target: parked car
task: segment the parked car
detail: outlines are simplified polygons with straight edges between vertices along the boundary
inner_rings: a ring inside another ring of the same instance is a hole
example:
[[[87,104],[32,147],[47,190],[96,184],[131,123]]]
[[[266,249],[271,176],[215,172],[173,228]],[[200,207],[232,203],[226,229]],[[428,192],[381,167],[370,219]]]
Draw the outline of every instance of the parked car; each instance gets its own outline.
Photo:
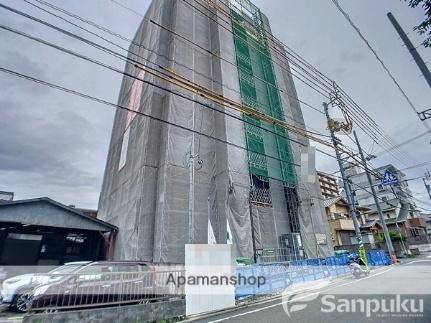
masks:
[[[59,279],[64,275],[71,273],[89,264],[89,261],[83,261],[81,262],[73,262],[67,263],[47,273],[31,273],[15,276],[4,280],[1,287],[0,298],[0,304],[7,304],[7,308],[15,310],[19,312],[27,312],[32,296],[33,290],[38,286],[45,283],[52,282]]]
[[[154,268],[151,264],[143,262],[121,261],[103,261],[99,262],[93,262],[73,272],[63,276],[59,279],[52,280],[46,283],[38,285],[33,291],[31,297],[31,307],[32,311],[50,311],[90,307],[95,307],[145,302],[152,300],[160,296],[157,291],[156,274]]]

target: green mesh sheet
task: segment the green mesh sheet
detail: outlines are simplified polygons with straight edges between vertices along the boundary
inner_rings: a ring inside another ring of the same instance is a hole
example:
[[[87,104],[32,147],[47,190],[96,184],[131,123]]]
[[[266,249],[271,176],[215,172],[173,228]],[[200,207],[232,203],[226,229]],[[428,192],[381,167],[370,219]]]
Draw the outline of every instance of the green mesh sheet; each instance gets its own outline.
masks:
[[[259,9],[246,0],[241,0],[241,6],[246,9],[240,13],[232,10],[232,22],[239,76],[241,97],[242,103],[264,113],[285,122],[285,117],[278,90],[271,56],[263,29],[263,20]],[[248,153],[248,160],[250,172],[255,175],[268,177],[280,180],[291,185],[296,185],[297,181],[294,167],[291,147],[286,129],[280,126],[276,126],[249,116],[244,116],[244,119],[252,124],[245,123],[245,130]],[[264,130],[259,127],[269,130]],[[270,156],[274,158],[264,156]]]

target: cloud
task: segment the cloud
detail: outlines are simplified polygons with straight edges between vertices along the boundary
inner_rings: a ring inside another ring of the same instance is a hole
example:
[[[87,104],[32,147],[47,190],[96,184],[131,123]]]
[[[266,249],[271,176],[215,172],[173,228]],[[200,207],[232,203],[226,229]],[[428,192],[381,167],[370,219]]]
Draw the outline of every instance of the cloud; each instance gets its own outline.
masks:
[[[75,187],[84,186],[93,186],[99,181],[95,175],[74,165],[73,152],[79,151],[80,147],[92,148],[85,135],[77,125],[78,124],[84,127],[89,127],[89,122],[72,111],[61,111],[45,117],[43,112],[34,111],[30,113],[34,106],[7,101],[0,101],[0,107],[2,107],[2,118],[0,118],[0,129],[2,129],[2,138],[0,154],[0,172],[38,174],[44,179],[44,183],[59,185],[71,185]]]
[[[342,51],[339,56],[339,60],[343,63],[359,63],[363,61],[365,57],[364,54],[357,51]]]
[[[47,79],[47,74],[45,69],[36,61],[29,58],[18,51],[10,50],[5,50],[0,56],[0,66],[10,70],[12,70],[45,80]],[[3,93],[11,93],[15,92],[20,93],[20,97],[30,92],[32,96],[41,96],[49,93],[50,89],[48,88],[26,80],[20,79],[19,77],[4,73],[0,73],[0,87]]]

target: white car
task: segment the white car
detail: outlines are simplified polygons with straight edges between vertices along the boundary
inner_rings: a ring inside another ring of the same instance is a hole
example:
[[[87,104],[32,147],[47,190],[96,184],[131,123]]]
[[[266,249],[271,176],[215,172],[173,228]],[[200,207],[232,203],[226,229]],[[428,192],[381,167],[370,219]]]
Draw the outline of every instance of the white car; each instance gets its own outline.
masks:
[[[78,269],[90,263],[89,261],[83,261],[79,262],[73,262],[67,263],[45,274],[37,274],[33,273],[25,274],[9,278],[3,281],[0,294],[0,305],[6,305],[12,309],[22,313],[27,312],[29,308],[29,301],[31,301],[32,293],[33,289],[41,284],[44,284],[56,279],[59,279],[61,274],[69,274],[74,272]],[[54,279],[52,275],[56,275]]]

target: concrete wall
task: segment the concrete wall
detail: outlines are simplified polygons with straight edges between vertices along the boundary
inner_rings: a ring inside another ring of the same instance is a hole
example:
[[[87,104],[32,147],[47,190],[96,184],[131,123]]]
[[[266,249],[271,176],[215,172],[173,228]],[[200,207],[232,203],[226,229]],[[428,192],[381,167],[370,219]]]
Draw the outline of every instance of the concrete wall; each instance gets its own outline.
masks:
[[[161,302],[146,304],[122,306],[71,311],[58,312],[54,313],[35,314],[25,315],[23,319],[23,323],[67,323],[88,322],[97,323],[116,322],[120,323],[127,322],[135,322],[133,323],[152,321],[174,318],[185,315],[185,300],[174,300],[172,301]]]

